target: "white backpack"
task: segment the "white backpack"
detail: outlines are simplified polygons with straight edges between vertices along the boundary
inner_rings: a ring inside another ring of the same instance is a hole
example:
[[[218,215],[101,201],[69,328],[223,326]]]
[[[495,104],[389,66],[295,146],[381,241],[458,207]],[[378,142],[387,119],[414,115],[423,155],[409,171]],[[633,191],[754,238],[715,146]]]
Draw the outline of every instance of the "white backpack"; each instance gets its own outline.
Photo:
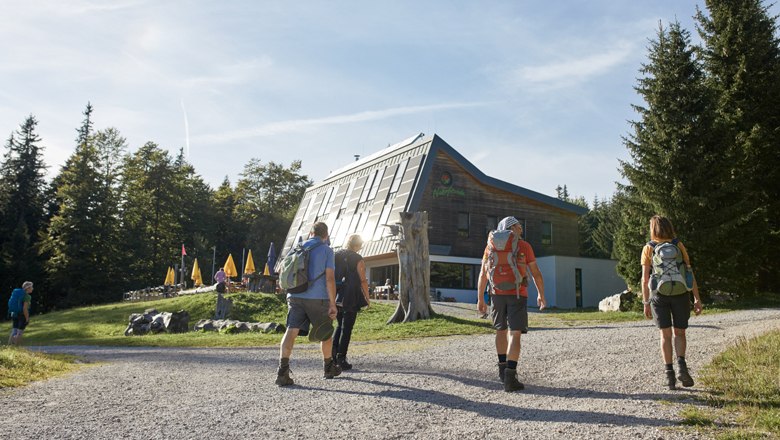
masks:
[[[648,244],[653,250],[651,272],[648,286],[651,294],[658,294],[668,296],[673,296],[683,294],[692,290],[693,284],[693,278],[692,273],[685,263],[683,259],[682,253],[677,245],[678,239],[674,239],[670,242],[658,243],[651,240]]]

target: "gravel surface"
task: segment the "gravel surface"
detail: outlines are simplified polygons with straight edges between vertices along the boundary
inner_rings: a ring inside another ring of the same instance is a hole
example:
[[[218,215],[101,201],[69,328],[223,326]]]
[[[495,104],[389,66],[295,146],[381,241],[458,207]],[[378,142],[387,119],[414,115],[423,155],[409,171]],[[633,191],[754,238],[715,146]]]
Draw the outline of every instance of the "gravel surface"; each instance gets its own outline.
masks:
[[[324,380],[318,346],[297,344],[291,365],[296,386],[281,388],[274,385],[279,350],[274,347],[248,349],[57,347],[41,347],[46,351],[79,354],[96,363],[68,376],[0,392],[0,438],[198,439],[207,438],[387,438],[452,439],[493,438],[575,439],[632,438],[657,439],[698,438],[696,432],[678,426],[680,408],[694,403],[699,387],[671,392],[662,386],[663,368],[658,347],[658,331],[648,322],[565,328],[534,328],[524,337],[519,374],[527,389],[520,393],[505,393],[497,378],[492,335],[434,338],[394,342],[354,343],[349,354],[355,368],[332,380]],[[780,309],[762,309],[692,318],[687,359],[695,377],[701,366],[740,337],[752,337],[780,327]]]

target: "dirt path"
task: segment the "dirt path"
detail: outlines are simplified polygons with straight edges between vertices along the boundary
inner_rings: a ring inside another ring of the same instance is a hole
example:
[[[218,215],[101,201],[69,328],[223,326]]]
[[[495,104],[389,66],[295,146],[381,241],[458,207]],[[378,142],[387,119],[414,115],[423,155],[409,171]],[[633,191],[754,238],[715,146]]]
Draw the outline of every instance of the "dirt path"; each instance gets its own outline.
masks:
[[[657,330],[648,322],[581,327],[532,329],[523,339],[523,354],[519,371],[527,390],[520,393],[504,393],[495,372],[492,336],[433,338],[396,342],[354,344],[350,357],[356,368],[333,380],[323,380],[318,350],[312,345],[297,346],[291,363],[296,386],[280,389],[273,384],[278,354],[277,348],[240,349],[47,347],[46,351],[77,353],[100,363],[72,375],[0,393],[1,438],[139,438],[164,439],[241,438],[395,438],[444,439],[501,438],[566,439],[639,438],[656,439],[696,438],[696,434],[676,426],[681,405],[691,404],[698,389],[671,392],[660,386],[663,374],[657,346]],[[780,327],[780,310],[764,309],[694,318],[690,329],[688,359],[694,373],[713,356],[740,337],[750,337]]]

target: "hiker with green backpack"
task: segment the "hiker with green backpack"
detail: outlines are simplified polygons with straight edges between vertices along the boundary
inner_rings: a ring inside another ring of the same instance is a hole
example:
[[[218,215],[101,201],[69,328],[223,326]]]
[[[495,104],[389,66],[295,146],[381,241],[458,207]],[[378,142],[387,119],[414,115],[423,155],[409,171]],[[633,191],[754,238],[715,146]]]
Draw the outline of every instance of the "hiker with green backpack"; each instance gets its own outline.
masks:
[[[32,281],[25,281],[21,288],[17,288],[13,290],[8,302],[8,312],[13,321],[11,333],[9,339],[9,345],[20,345],[22,340],[22,335],[30,320],[29,314],[32,297],[33,285]]]
[[[678,239],[671,222],[665,217],[655,215],[650,220],[650,233],[651,241],[644,246],[641,257],[642,273],[642,292],[645,317],[653,319],[660,332],[660,342],[663,361],[665,365],[665,384],[673,391],[676,387],[676,380],[679,379],[685,388],[695,385],[687,366],[685,358],[687,342],[686,335],[691,310],[690,291],[694,296],[693,311],[697,316],[702,312],[702,305],[686,248]],[[673,350],[677,355],[678,372],[676,378],[673,363]]]
[[[280,361],[275,382],[279,387],[293,385],[294,381],[290,376],[290,360],[296,337],[306,332],[310,341],[320,343],[323,360],[324,379],[331,379],[341,374],[341,368],[333,359],[333,320],[337,317],[334,250],[330,247],[328,228],[325,222],[316,222],[312,227],[308,240],[293,247],[282,260],[279,275],[280,286],[287,294],[288,311],[286,324],[287,328],[280,344]]]

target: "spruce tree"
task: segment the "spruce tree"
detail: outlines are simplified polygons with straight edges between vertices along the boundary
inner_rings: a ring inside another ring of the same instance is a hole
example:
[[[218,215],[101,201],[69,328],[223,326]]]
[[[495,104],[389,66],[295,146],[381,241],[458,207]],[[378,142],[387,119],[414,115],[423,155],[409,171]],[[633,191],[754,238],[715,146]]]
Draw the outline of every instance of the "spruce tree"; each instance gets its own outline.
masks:
[[[756,290],[780,292],[780,183],[780,111],[780,46],[777,36],[776,18],[760,0],[731,1],[719,0],[706,0],[708,15],[699,9],[696,18],[703,45],[700,49],[710,88],[717,94],[717,125],[720,136],[716,139],[729,163],[729,172],[735,177],[728,183],[738,189],[738,196],[732,200],[735,219],[732,238],[747,284],[746,291]]]
[[[5,293],[12,288],[19,287],[24,280],[31,280],[37,283],[42,294],[36,295],[34,307],[38,311],[45,306],[46,292],[43,274],[43,261],[38,253],[39,245],[39,233],[44,228],[47,185],[44,178],[46,170],[42,155],[44,147],[40,145],[42,141],[36,131],[38,122],[31,114],[10,137],[5,145],[5,150],[0,166],[0,286]],[[6,302],[0,302],[0,309],[5,310]]]
[[[688,32],[676,22],[665,28],[660,26],[655,40],[651,41],[648,52],[649,63],[643,64],[636,89],[646,103],[633,106],[641,119],[631,122],[632,132],[623,139],[632,159],[621,163],[621,171],[631,184],[623,190],[620,202],[631,208],[623,213],[622,230],[616,240],[620,271],[633,277],[639,269],[639,256],[643,245],[649,239],[648,220],[653,213],[669,217],[692,258],[700,285],[713,288],[738,288],[742,282],[733,267],[724,265],[720,250],[726,232],[734,229],[723,225],[733,218],[733,211],[726,202],[734,196],[722,148],[712,139],[718,136],[714,128],[713,98],[707,87],[700,63],[696,60]],[[643,236],[637,235],[640,224],[644,232]],[[631,215],[643,215],[644,218],[626,218]]]
[[[120,159],[126,147],[124,140],[115,129],[109,129],[96,133],[92,132],[91,118],[92,107],[88,105],[84,113],[84,121],[78,131],[76,151],[66,162],[57,178],[57,213],[51,218],[44,250],[49,256],[47,268],[54,289],[59,295],[59,301],[63,306],[90,304],[112,301],[119,299],[122,286],[123,262],[118,233],[120,229],[119,208],[120,200],[118,179]]]

